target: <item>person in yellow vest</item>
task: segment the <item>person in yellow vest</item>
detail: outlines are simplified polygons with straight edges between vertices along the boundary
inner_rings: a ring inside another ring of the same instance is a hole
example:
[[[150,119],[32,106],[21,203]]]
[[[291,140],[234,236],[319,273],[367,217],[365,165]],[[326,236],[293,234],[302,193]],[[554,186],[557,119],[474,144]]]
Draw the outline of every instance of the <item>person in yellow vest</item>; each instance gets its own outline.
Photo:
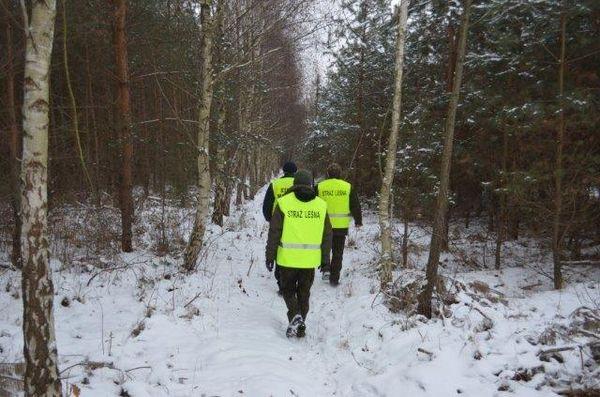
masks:
[[[294,176],[297,170],[297,166],[294,162],[288,161],[283,165],[282,169],[284,174],[282,177],[276,178],[270,183],[265,195],[262,208],[263,215],[266,221],[270,223],[274,210],[277,199],[286,194],[293,184]],[[282,295],[280,280],[280,270],[278,266],[276,266],[274,275],[278,286],[278,294]]]
[[[297,166],[294,162],[288,161],[283,166],[283,171],[284,175],[282,177],[276,178],[270,183],[265,195],[262,208],[263,214],[266,221],[269,222],[271,219],[275,205],[277,199],[281,197],[287,193],[288,189],[292,187],[294,176],[297,170]]]
[[[289,323],[286,333],[288,337],[304,337],[306,330],[305,322],[309,309],[310,290],[314,280],[315,268],[329,266],[329,252],[331,248],[332,231],[325,201],[316,196],[313,186],[312,176],[308,171],[300,170],[295,174],[293,186],[287,194],[277,199],[274,212],[271,219],[266,250],[266,265],[268,272],[272,271],[276,262],[280,270],[280,280],[282,293],[288,310],[287,315]]]
[[[341,168],[338,164],[334,163],[328,167],[327,174],[328,178],[320,182],[317,186],[317,191],[318,197],[322,198],[327,203],[328,213],[333,228],[332,251],[331,263],[330,267],[324,267],[320,270],[323,272],[323,279],[328,280],[333,287],[338,285],[342,267],[343,253],[345,244],[345,240],[349,230],[351,216],[354,220],[355,226],[360,228],[362,225],[362,215],[360,203],[357,195],[351,184],[341,179]]]

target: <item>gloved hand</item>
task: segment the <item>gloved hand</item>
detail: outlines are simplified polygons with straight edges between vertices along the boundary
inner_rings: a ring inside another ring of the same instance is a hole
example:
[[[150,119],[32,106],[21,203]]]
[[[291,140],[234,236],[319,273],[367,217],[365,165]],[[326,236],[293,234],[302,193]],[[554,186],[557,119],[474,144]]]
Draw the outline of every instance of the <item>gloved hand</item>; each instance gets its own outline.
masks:
[[[271,260],[267,259],[266,262],[266,267],[269,272],[271,272],[273,270],[274,266],[274,260]]]

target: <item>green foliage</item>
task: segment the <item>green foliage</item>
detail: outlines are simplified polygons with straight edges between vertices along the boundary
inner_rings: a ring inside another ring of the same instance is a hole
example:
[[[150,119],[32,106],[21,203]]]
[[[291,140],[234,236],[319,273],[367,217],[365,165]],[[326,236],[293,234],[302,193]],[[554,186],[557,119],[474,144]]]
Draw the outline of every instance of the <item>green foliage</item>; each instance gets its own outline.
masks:
[[[556,132],[559,127],[559,89],[560,19],[562,14],[567,21],[566,38],[565,108],[566,126],[563,169],[564,230],[571,234],[575,224],[590,232],[600,220],[599,190],[600,120],[598,89],[600,78],[598,72],[599,2],[591,0],[538,1],[486,0],[473,5],[461,99],[458,110],[451,180],[454,215],[485,211],[492,217],[496,216],[502,200],[506,199],[510,221],[546,235],[551,218],[555,169]],[[312,119],[311,150],[308,154],[312,161],[320,163],[336,160],[349,164],[362,130],[372,132],[374,146],[359,144],[369,150],[369,161],[359,165],[375,167],[390,126],[386,119],[391,101],[394,33],[393,21],[383,2],[354,1],[345,3],[348,16],[336,22],[334,33],[338,46],[331,48],[335,62],[317,101],[317,111]],[[395,183],[395,207],[411,218],[429,214],[437,189],[443,127],[447,109],[456,41],[462,10],[459,2],[435,0],[430,2],[413,2],[410,11],[405,57],[401,131]],[[369,98],[364,124],[358,123],[360,76],[366,69],[369,77],[367,92],[380,94]],[[377,34],[366,35],[372,40],[357,40],[364,24]],[[354,180],[360,184],[373,178],[373,173]],[[366,194],[374,194],[378,189],[367,189]]]
[[[395,31],[389,1],[383,0],[343,1],[343,15],[333,21],[333,28],[329,33],[329,53],[333,61],[323,87],[319,87],[315,110],[310,121],[310,130],[306,142],[306,154],[312,163],[323,171],[329,162],[336,161],[346,168],[348,175],[357,185],[360,192],[372,194],[377,188],[380,179],[378,162],[381,149],[381,133],[386,134],[386,126],[391,104],[393,87],[390,83],[393,79],[393,59]]]

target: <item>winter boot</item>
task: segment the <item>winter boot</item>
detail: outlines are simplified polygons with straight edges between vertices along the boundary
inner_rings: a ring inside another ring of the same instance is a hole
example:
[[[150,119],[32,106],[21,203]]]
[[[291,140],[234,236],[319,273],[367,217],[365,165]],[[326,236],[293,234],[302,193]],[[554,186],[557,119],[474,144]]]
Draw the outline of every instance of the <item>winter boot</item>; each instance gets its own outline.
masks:
[[[298,327],[296,336],[299,338],[301,338],[305,337],[306,331],[306,326],[304,320],[302,320]]]
[[[288,338],[293,337],[298,335],[298,329],[300,325],[304,323],[301,315],[297,313],[290,322],[288,326],[286,331],[286,335]]]
[[[336,287],[339,285],[339,280],[331,279],[329,279],[329,282],[331,286]]]
[[[322,280],[327,281],[330,279],[330,272],[326,270],[324,272],[323,270],[322,276]]]

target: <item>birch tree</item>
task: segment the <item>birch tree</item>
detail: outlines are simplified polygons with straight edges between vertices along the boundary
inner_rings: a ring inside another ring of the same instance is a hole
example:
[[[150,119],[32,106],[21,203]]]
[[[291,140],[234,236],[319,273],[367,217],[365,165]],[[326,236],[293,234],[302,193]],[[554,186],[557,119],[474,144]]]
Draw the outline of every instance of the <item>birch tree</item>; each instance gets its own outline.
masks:
[[[381,273],[380,277],[382,285],[391,282],[392,276],[392,241],[390,205],[390,199],[396,164],[396,155],[400,121],[402,98],[402,83],[404,59],[404,50],[409,0],[403,0],[399,6],[398,27],[395,57],[395,83],[392,113],[392,122],[388,144],[384,173],[379,201],[379,212],[380,234],[382,254],[381,261]]]
[[[210,131],[209,126],[212,100],[213,96],[213,70],[212,53],[214,38],[221,12],[221,0],[217,1],[217,8],[215,16],[211,15],[211,0],[202,0],[201,4],[200,15],[202,27],[202,36],[200,48],[201,63],[200,76],[201,89],[199,97],[197,141],[197,166],[198,178],[196,212],[193,227],[187,247],[184,253],[184,261],[183,266],[186,271],[192,271],[195,267],[203,242],[210,205],[211,183],[209,164],[209,145]]]
[[[445,136],[441,164],[440,182],[435,209],[434,222],[426,271],[427,283],[419,298],[418,310],[420,314],[431,317],[431,300],[434,288],[437,283],[437,277],[440,254],[443,243],[446,213],[448,209],[448,198],[450,178],[450,170],[452,157],[455,123],[463,72],[471,4],[471,0],[464,0],[463,7],[463,12],[458,41],[458,46],[451,93],[445,125]]]
[[[22,227],[21,238],[23,261],[22,277],[24,354],[26,368],[24,379],[25,396],[46,397],[61,396],[61,383],[59,378],[53,312],[53,300],[54,290],[49,262],[47,227],[47,186],[49,103],[49,76],[56,12],[56,0],[32,1],[31,19],[29,24],[26,10],[24,10],[25,27],[27,31],[26,56],[24,75],[24,92],[22,112],[24,131],[21,173],[21,203]]]

